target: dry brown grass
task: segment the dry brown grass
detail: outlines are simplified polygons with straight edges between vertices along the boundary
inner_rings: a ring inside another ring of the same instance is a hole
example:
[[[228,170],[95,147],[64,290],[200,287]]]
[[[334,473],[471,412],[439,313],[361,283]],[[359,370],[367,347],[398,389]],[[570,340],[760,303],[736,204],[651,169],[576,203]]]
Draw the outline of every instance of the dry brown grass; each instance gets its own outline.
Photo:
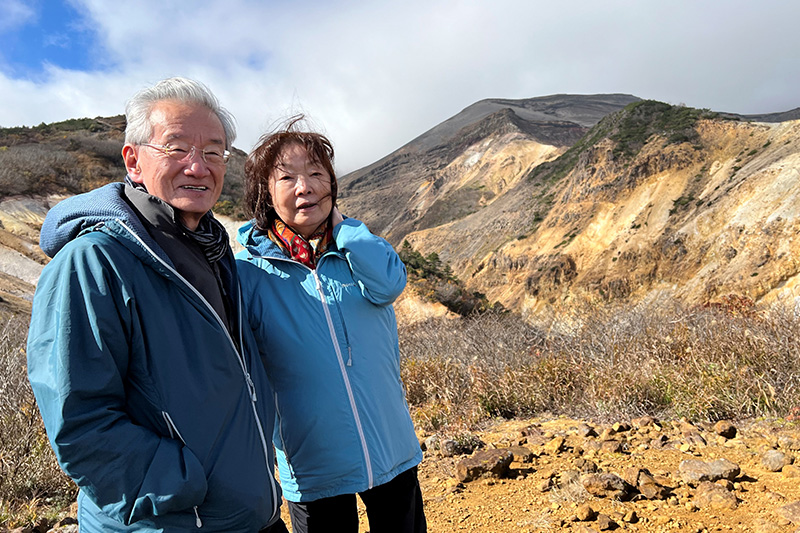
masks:
[[[697,420],[752,417],[784,417],[800,406],[800,318],[795,309],[778,306],[760,309],[748,304],[689,309],[667,299],[631,307],[574,307],[531,325],[516,315],[492,313],[456,320],[439,318],[400,329],[402,376],[417,427],[466,440],[469,431],[490,418],[549,414],[608,420],[648,414],[667,419],[684,416]],[[75,495],[75,487],[59,470],[46,438],[25,371],[25,340],[27,322],[14,318],[0,332],[0,528],[31,524],[44,515],[56,515]]]
[[[458,321],[439,319],[401,329],[402,372],[416,424],[426,431],[445,431],[474,426],[489,418],[534,415],[548,413],[603,420],[648,414],[665,418],[686,417],[700,421],[764,416],[781,418],[800,405],[800,339],[796,334],[800,320],[795,310],[779,306],[757,309],[750,304],[687,308],[667,299],[634,306],[574,307],[549,320],[530,325],[514,315],[487,314]]]
[[[74,486],[58,467],[52,450],[45,434],[43,424],[27,379],[25,347],[28,322],[21,318],[11,318],[0,329],[0,428],[0,528],[30,525],[43,516],[51,516],[63,507],[69,505],[75,495]]]

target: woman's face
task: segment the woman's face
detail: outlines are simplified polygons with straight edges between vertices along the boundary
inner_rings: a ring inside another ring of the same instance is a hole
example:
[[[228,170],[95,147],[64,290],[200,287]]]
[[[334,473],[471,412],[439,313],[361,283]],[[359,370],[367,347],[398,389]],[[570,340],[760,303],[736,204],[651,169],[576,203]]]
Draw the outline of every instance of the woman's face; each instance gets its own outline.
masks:
[[[309,160],[306,149],[302,145],[292,144],[283,148],[276,167],[269,175],[269,188],[275,210],[280,219],[297,233],[307,239],[326,220],[332,210],[331,177],[324,167]]]

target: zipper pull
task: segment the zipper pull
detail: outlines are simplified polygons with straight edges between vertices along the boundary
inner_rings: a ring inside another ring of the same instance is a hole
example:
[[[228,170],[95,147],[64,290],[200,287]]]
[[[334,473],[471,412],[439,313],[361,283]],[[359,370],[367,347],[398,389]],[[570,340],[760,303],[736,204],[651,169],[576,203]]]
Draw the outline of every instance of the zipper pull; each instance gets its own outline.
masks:
[[[200,518],[197,506],[194,506],[194,512],[196,516],[196,527],[198,528],[202,528],[203,524],[201,518]]]
[[[257,402],[257,396],[255,386],[249,373],[246,373],[245,376],[249,391],[252,403],[253,402]]]
[[[348,350],[348,357],[347,366],[350,367],[352,366],[352,349],[350,345],[349,344],[347,348]]]

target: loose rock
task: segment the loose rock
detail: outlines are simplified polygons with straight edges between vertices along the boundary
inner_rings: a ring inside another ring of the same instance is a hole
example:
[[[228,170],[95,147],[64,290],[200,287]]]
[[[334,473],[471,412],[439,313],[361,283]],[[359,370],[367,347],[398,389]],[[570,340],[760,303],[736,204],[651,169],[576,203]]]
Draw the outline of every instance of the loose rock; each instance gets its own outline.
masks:
[[[737,508],[738,504],[738,500],[735,495],[724,487],[711,482],[702,482],[697,489],[693,502],[698,508],[705,508],[725,510],[732,510]]]
[[[633,488],[621,478],[615,474],[607,473],[602,474],[588,474],[581,478],[582,484],[587,491],[594,496],[621,500],[625,499],[633,492]]]
[[[737,428],[729,421],[725,420],[721,420],[714,425],[713,429],[716,434],[721,436],[727,439],[731,439],[735,437],[737,433]]]
[[[791,457],[780,451],[776,450],[770,450],[763,454],[761,461],[761,465],[767,470],[773,472],[781,471],[784,466],[791,465],[793,461]]]
[[[560,436],[556,436],[549,442],[544,446],[544,451],[550,455],[556,455],[563,450],[565,439]]]
[[[778,515],[795,525],[800,525],[800,500],[795,502],[781,507],[777,510]]]
[[[535,455],[529,448],[521,446],[512,446],[506,449],[513,455],[513,461],[524,463],[531,463]]]
[[[608,515],[601,513],[597,515],[596,524],[598,531],[607,531],[612,529],[616,529],[618,526]]]
[[[493,450],[479,450],[472,456],[464,459],[459,462],[456,468],[456,476],[459,481],[466,482],[485,477],[501,478],[507,475],[511,463],[513,459],[512,453],[506,449],[497,449]]]
[[[782,468],[782,472],[785,477],[800,478],[800,469],[797,465],[791,464],[793,465],[786,465]]]
[[[580,521],[590,521],[594,519],[597,514],[595,510],[588,504],[581,504],[576,511],[576,518]]]
[[[684,482],[694,484],[706,481],[712,482],[722,479],[734,480],[740,473],[740,467],[736,464],[726,459],[719,459],[709,463],[700,460],[692,459],[681,461],[679,468],[679,473]]]

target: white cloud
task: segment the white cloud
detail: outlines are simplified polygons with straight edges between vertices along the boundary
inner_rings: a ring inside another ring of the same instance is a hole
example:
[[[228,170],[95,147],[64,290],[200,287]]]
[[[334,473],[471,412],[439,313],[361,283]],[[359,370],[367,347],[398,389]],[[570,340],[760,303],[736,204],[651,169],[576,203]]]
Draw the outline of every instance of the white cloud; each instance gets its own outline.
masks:
[[[369,2],[365,0],[274,2],[251,0],[197,1],[190,4],[139,0],[135,4],[89,0],[72,0],[98,35],[96,54],[105,70],[94,73],[69,72],[50,66],[44,82],[34,83],[0,77],[0,92],[4,98],[0,121],[3,126],[121,113],[126,99],[139,88],[173,74],[194,77],[207,83],[239,120],[239,146],[247,151],[270,125],[296,111],[306,111],[336,145],[339,172],[345,172],[373,162],[481,98],[525,98],[556,93],[623,92],[670,102],[742,113],[781,111],[799,106],[800,66],[795,54],[800,47],[800,32],[795,31],[800,4],[775,0],[730,0],[723,4],[709,0],[677,0],[670,3],[573,0],[558,2],[531,0],[409,0],[403,3]]]
[[[0,32],[4,32],[10,29],[14,29],[35,19],[37,14],[33,6],[29,2],[25,2],[18,0],[0,0]]]

